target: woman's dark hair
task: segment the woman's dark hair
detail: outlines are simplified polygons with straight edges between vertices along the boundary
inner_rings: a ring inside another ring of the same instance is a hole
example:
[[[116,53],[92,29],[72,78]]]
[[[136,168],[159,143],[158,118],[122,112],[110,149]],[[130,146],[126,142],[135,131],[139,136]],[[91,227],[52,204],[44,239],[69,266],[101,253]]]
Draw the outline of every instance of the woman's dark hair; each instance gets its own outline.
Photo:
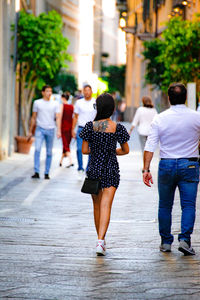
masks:
[[[113,114],[115,107],[115,103],[113,98],[110,94],[106,93],[104,93],[99,96],[98,96],[96,100],[96,104],[97,114],[94,120],[95,121],[96,121],[108,118]]]
[[[153,108],[154,107],[151,97],[147,96],[144,96],[142,99],[143,105],[144,107]]]
[[[181,83],[174,83],[170,85],[168,91],[169,100],[171,105],[185,104],[187,96],[187,90],[185,86]]]
[[[66,99],[67,101],[69,98],[69,94],[65,93],[67,94],[62,94],[62,96],[61,97]]]

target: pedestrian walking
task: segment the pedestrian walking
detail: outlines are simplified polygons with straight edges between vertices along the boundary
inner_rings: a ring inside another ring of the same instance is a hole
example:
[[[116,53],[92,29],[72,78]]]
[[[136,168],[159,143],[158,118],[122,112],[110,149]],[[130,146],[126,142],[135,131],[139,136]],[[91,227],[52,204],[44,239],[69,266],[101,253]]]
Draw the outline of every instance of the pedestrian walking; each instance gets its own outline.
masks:
[[[42,89],[42,94],[43,98],[41,99],[35,100],[33,106],[33,110],[30,127],[28,136],[28,140],[32,136],[32,132],[36,124],[35,139],[34,167],[35,173],[32,178],[36,179],[40,178],[40,154],[42,145],[44,140],[46,145],[46,158],[44,179],[50,179],[49,174],[52,158],[52,152],[54,136],[55,126],[57,124],[57,136],[59,139],[61,135],[60,126],[60,109],[59,105],[57,101],[50,100],[52,93],[52,89],[49,85],[45,85]],[[55,123],[56,120],[56,124]]]
[[[143,178],[144,183],[149,187],[153,182],[152,176],[150,170],[150,165],[153,155],[159,141],[160,143],[160,158],[158,176],[159,206],[158,216],[159,220],[159,230],[161,238],[160,250],[163,252],[170,252],[174,238],[171,233],[172,213],[175,191],[178,186],[180,194],[180,200],[182,212],[181,225],[181,232],[178,236],[179,244],[178,250],[182,252],[186,255],[194,255],[195,252],[191,245],[191,233],[192,235],[195,219],[195,210],[197,191],[199,180],[198,146],[200,135],[200,120],[199,113],[186,107],[185,103],[186,101],[187,91],[184,85],[180,83],[173,83],[168,90],[169,101],[171,105],[169,109],[156,116],[152,123],[150,133],[146,142],[144,155]]]
[[[69,159],[69,163],[67,167],[68,168],[74,166],[72,159],[72,157],[70,151],[70,144],[72,137],[72,120],[74,108],[73,105],[69,104],[68,105],[69,94],[63,94],[61,98],[62,102],[61,113],[61,134],[63,147],[63,151],[62,156],[60,162],[60,166],[62,166],[62,164],[64,157],[67,157]]]
[[[144,151],[144,147],[150,130],[150,126],[153,119],[157,113],[156,109],[154,107],[151,97],[147,96],[144,96],[142,99],[143,106],[138,108],[133,119],[131,128],[129,132],[129,134],[131,134],[134,128],[137,126],[137,131],[138,129],[139,136],[142,152]]]
[[[87,173],[88,178],[93,179],[100,179],[100,184],[101,188],[99,191],[98,195],[92,195],[94,211],[94,218],[96,230],[98,236],[98,240],[96,250],[97,255],[105,255],[106,251],[105,246],[105,237],[109,224],[112,204],[116,190],[118,187],[120,179],[119,171],[119,167],[116,155],[124,155],[129,153],[129,147],[127,142],[129,139],[129,134],[123,125],[114,123],[111,118],[115,108],[114,98],[109,94],[106,93],[99,96],[96,101],[97,114],[93,122],[87,122],[85,126],[80,133],[80,138],[83,138],[82,153],[87,154],[91,156]],[[116,149],[118,141],[121,147]]]
[[[74,114],[72,125],[72,137],[76,138],[77,140],[77,154],[78,166],[78,170],[80,173],[84,172],[83,164],[82,151],[82,140],[79,135],[81,131],[85,125],[88,121],[93,121],[96,114],[96,111],[94,107],[95,103],[95,99],[93,98],[92,97],[92,89],[90,85],[85,85],[83,89],[84,98],[77,100],[75,105]],[[78,128],[76,134],[75,132],[75,128],[78,123]]]

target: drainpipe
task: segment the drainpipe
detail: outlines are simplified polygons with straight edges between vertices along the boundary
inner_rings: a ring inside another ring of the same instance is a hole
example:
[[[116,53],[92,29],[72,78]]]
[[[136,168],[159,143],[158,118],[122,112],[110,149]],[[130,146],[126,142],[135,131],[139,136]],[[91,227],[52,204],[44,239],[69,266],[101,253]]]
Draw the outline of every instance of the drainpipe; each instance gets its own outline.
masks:
[[[155,39],[158,35],[158,0],[155,0],[155,15],[156,19],[155,22],[156,20],[155,25]]]
[[[12,85],[11,102],[12,107],[11,114],[11,120],[9,132],[9,144],[8,155],[10,156],[14,150],[13,137],[14,133],[15,121],[15,92],[16,78],[16,74],[17,56],[17,29],[19,17],[19,12],[16,12],[15,20],[14,39],[14,46],[13,65],[13,78]]]

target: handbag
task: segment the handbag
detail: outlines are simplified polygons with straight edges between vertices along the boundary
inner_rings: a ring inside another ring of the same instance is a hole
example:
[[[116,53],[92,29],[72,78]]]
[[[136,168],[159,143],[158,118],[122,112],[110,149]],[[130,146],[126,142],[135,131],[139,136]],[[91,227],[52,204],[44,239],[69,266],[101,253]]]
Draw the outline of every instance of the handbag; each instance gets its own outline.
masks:
[[[87,177],[86,177],[84,181],[83,185],[81,189],[81,192],[89,194],[93,194],[98,195],[99,191],[101,188],[101,183],[100,178],[98,179],[91,179]],[[108,157],[105,162],[105,164],[108,162],[109,158],[110,157]],[[103,166],[102,171],[104,168]]]
[[[81,190],[82,193],[93,194],[98,195],[100,188],[101,188],[100,179],[90,179],[86,177],[85,179],[82,187]]]

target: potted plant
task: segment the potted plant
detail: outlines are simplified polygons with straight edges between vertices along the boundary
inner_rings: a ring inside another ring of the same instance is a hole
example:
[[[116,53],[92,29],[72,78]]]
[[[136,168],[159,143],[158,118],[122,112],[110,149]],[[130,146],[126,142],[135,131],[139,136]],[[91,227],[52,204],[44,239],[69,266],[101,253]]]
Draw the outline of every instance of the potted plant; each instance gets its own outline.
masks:
[[[68,39],[63,36],[62,31],[63,24],[61,16],[55,11],[51,11],[47,14],[43,13],[38,16],[21,11],[19,17],[17,29],[18,42],[17,45],[17,62],[19,65],[18,70],[20,70],[19,74],[18,74],[20,86],[20,103],[21,119],[19,121],[23,130],[23,137],[19,136],[15,137],[16,141],[26,146],[24,151],[20,145],[16,148],[21,152],[29,152],[28,148],[30,149],[33,139],[27,140],[28,129],[29,125],[31,107],[35,93],[36,88],[41,89],[44,84],[47,83],[48,78],[51,79],[59,72],[62,67],[67,67],[66,62],[71,60],[70,56],[66,51],[69,44]],[[12,30],[14,30],[14,25],[12,25]]]

